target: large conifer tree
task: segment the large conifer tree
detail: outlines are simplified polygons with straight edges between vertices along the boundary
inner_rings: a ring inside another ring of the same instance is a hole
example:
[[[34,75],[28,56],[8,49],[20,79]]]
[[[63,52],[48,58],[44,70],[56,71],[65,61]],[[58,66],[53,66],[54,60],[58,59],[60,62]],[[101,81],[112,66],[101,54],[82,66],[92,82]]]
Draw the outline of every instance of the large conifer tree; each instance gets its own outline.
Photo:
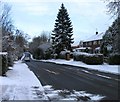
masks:
[[[120,55],[120,18],[117,18],[105,33],[104,37],[103,35],[103,40],[104,46],[106,46],[111,45],[113,50],[113,53],[119,53]]]
[[[73,43],[73,39],[72,37],[73,33],[73,29],[71,19],[70,21],[69,15],[66,8],[65,8],[63,3],[62,2],[61,8],[59,10],[55,24],[54,29],[52,35],[52,42],[54,53],[57,53],[58,54],[65,49],[72,51],[70,50],[72,50],[71,45]]]

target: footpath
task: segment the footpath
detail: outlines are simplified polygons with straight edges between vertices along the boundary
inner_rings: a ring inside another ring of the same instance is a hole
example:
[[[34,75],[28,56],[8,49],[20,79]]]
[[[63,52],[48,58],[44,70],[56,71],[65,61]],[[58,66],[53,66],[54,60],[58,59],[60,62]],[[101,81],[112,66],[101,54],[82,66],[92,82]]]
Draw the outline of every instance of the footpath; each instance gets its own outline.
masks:
[[[8,76],[4,77],[0,76],[0,101],[3,100],[3,101],[12,100],[22,100],[20,99],[25,100],[47,100],[47,97],[45,95],[44,90],[41,84],[37,78],[32,71],[29,70],[28,66],[20,61],[16,62],[15,62],[14,66],[9,68],[9,69],[6,75]]]

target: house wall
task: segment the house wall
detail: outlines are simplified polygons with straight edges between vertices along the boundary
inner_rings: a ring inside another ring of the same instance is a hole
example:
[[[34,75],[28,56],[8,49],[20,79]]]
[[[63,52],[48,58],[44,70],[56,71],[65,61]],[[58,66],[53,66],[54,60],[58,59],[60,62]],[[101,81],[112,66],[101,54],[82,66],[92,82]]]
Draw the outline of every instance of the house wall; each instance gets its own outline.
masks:
[[[89,41],[83,42],[83,47],[90,47],[94,50],[96,49],[94,48],[100,47],[102,43],[102,39],[99,40],[91,41]]]

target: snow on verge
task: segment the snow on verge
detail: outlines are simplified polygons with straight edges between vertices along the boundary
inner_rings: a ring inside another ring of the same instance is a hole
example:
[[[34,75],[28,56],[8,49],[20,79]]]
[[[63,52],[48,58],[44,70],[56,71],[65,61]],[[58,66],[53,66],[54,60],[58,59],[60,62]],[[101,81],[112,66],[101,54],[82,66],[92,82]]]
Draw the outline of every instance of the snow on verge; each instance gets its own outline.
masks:
[[[41,61],[48,62],[52,62],[58,64],[63,64],[75,66],[87,68],[100,71],[105,72],[107,72],[116,74],[120,74],[119,69],[119,65],[110,65],[106,64],[100,65],[88,65],[80,61],[73,61],[73,59],[68,61],[67,60],[57,59],[53,59],[49,60],[43,60]]]
[[[45,100],[48,98],[45,95],[44,90],[41,84],[32,71],[30,71],[27,65],[23,63],[21,63],[21,61],[15,63],[12,69],[7,72],[7,77],[4,77],[0,76],[0,101],[3,100]]]
[[[47,85],[45,86],[43,86],[43,87],[45,91],[45,93],[49,100],[51,101],[66,100],[73,100],[73,102],[92,102],[99,101],[105,97],[106,96],[97,95],[88,93],[84,91],[80,91],[70,90],[72,91],[66,90],[55,90],[51,87],[53,86]]]

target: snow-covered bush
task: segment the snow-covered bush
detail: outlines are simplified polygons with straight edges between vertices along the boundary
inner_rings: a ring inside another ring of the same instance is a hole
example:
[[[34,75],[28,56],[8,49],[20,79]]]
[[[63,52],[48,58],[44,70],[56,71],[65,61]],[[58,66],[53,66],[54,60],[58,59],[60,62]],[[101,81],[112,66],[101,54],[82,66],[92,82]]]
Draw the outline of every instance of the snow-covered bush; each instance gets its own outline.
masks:
[[[83,52],[74,52],[73,57],[75,61],[81,61],[87,64],[94,64],[92,65],[102,64],[103,62],[103,55],[101,54],[91,54]]]
[[[0,53],[0,61],[1,59],[0,66],[1,66],[0,69],[0,75],[5,75],[6,71],[7,73],[8,67],[8,62],[7,53]]]
[[[109,57],[108,61],[110,65],[120,65],[120,54],[111,54]]]
[[[51,49],[47,49],[49,50],[46,50],[44,54],[44,58],[45,60],[50,59],[53,57],[52,54],[52,53]]]
[[[61,51],[60,54],[60,59],[66,59],[66,51]]]
[[[51,58],[54,59],[58,59],[59,58],[58,54],[54,53],[56,54],[51,54]]]
[[[82,52],[74,52],[73,55],[73,59],[76,61],[83,61],[84,60],[84,56],[87,55],[93,55],[88,53]]]
[[[70,58],[70,51],[61,51],[60,53],[60,57],[59,55],[60,59],[64,59],[69,60]]]
[[[87,64],[94,65],[103,64],[103,55],[99,54],[100,55],[94,54],[89,56],[87,55],[85,55],[84,58],[83,62]]]
[[[73,59],[76,61],[83,61],[83,56],[85,55],[80,55],[82,54],[78,55],[73,55]]]

